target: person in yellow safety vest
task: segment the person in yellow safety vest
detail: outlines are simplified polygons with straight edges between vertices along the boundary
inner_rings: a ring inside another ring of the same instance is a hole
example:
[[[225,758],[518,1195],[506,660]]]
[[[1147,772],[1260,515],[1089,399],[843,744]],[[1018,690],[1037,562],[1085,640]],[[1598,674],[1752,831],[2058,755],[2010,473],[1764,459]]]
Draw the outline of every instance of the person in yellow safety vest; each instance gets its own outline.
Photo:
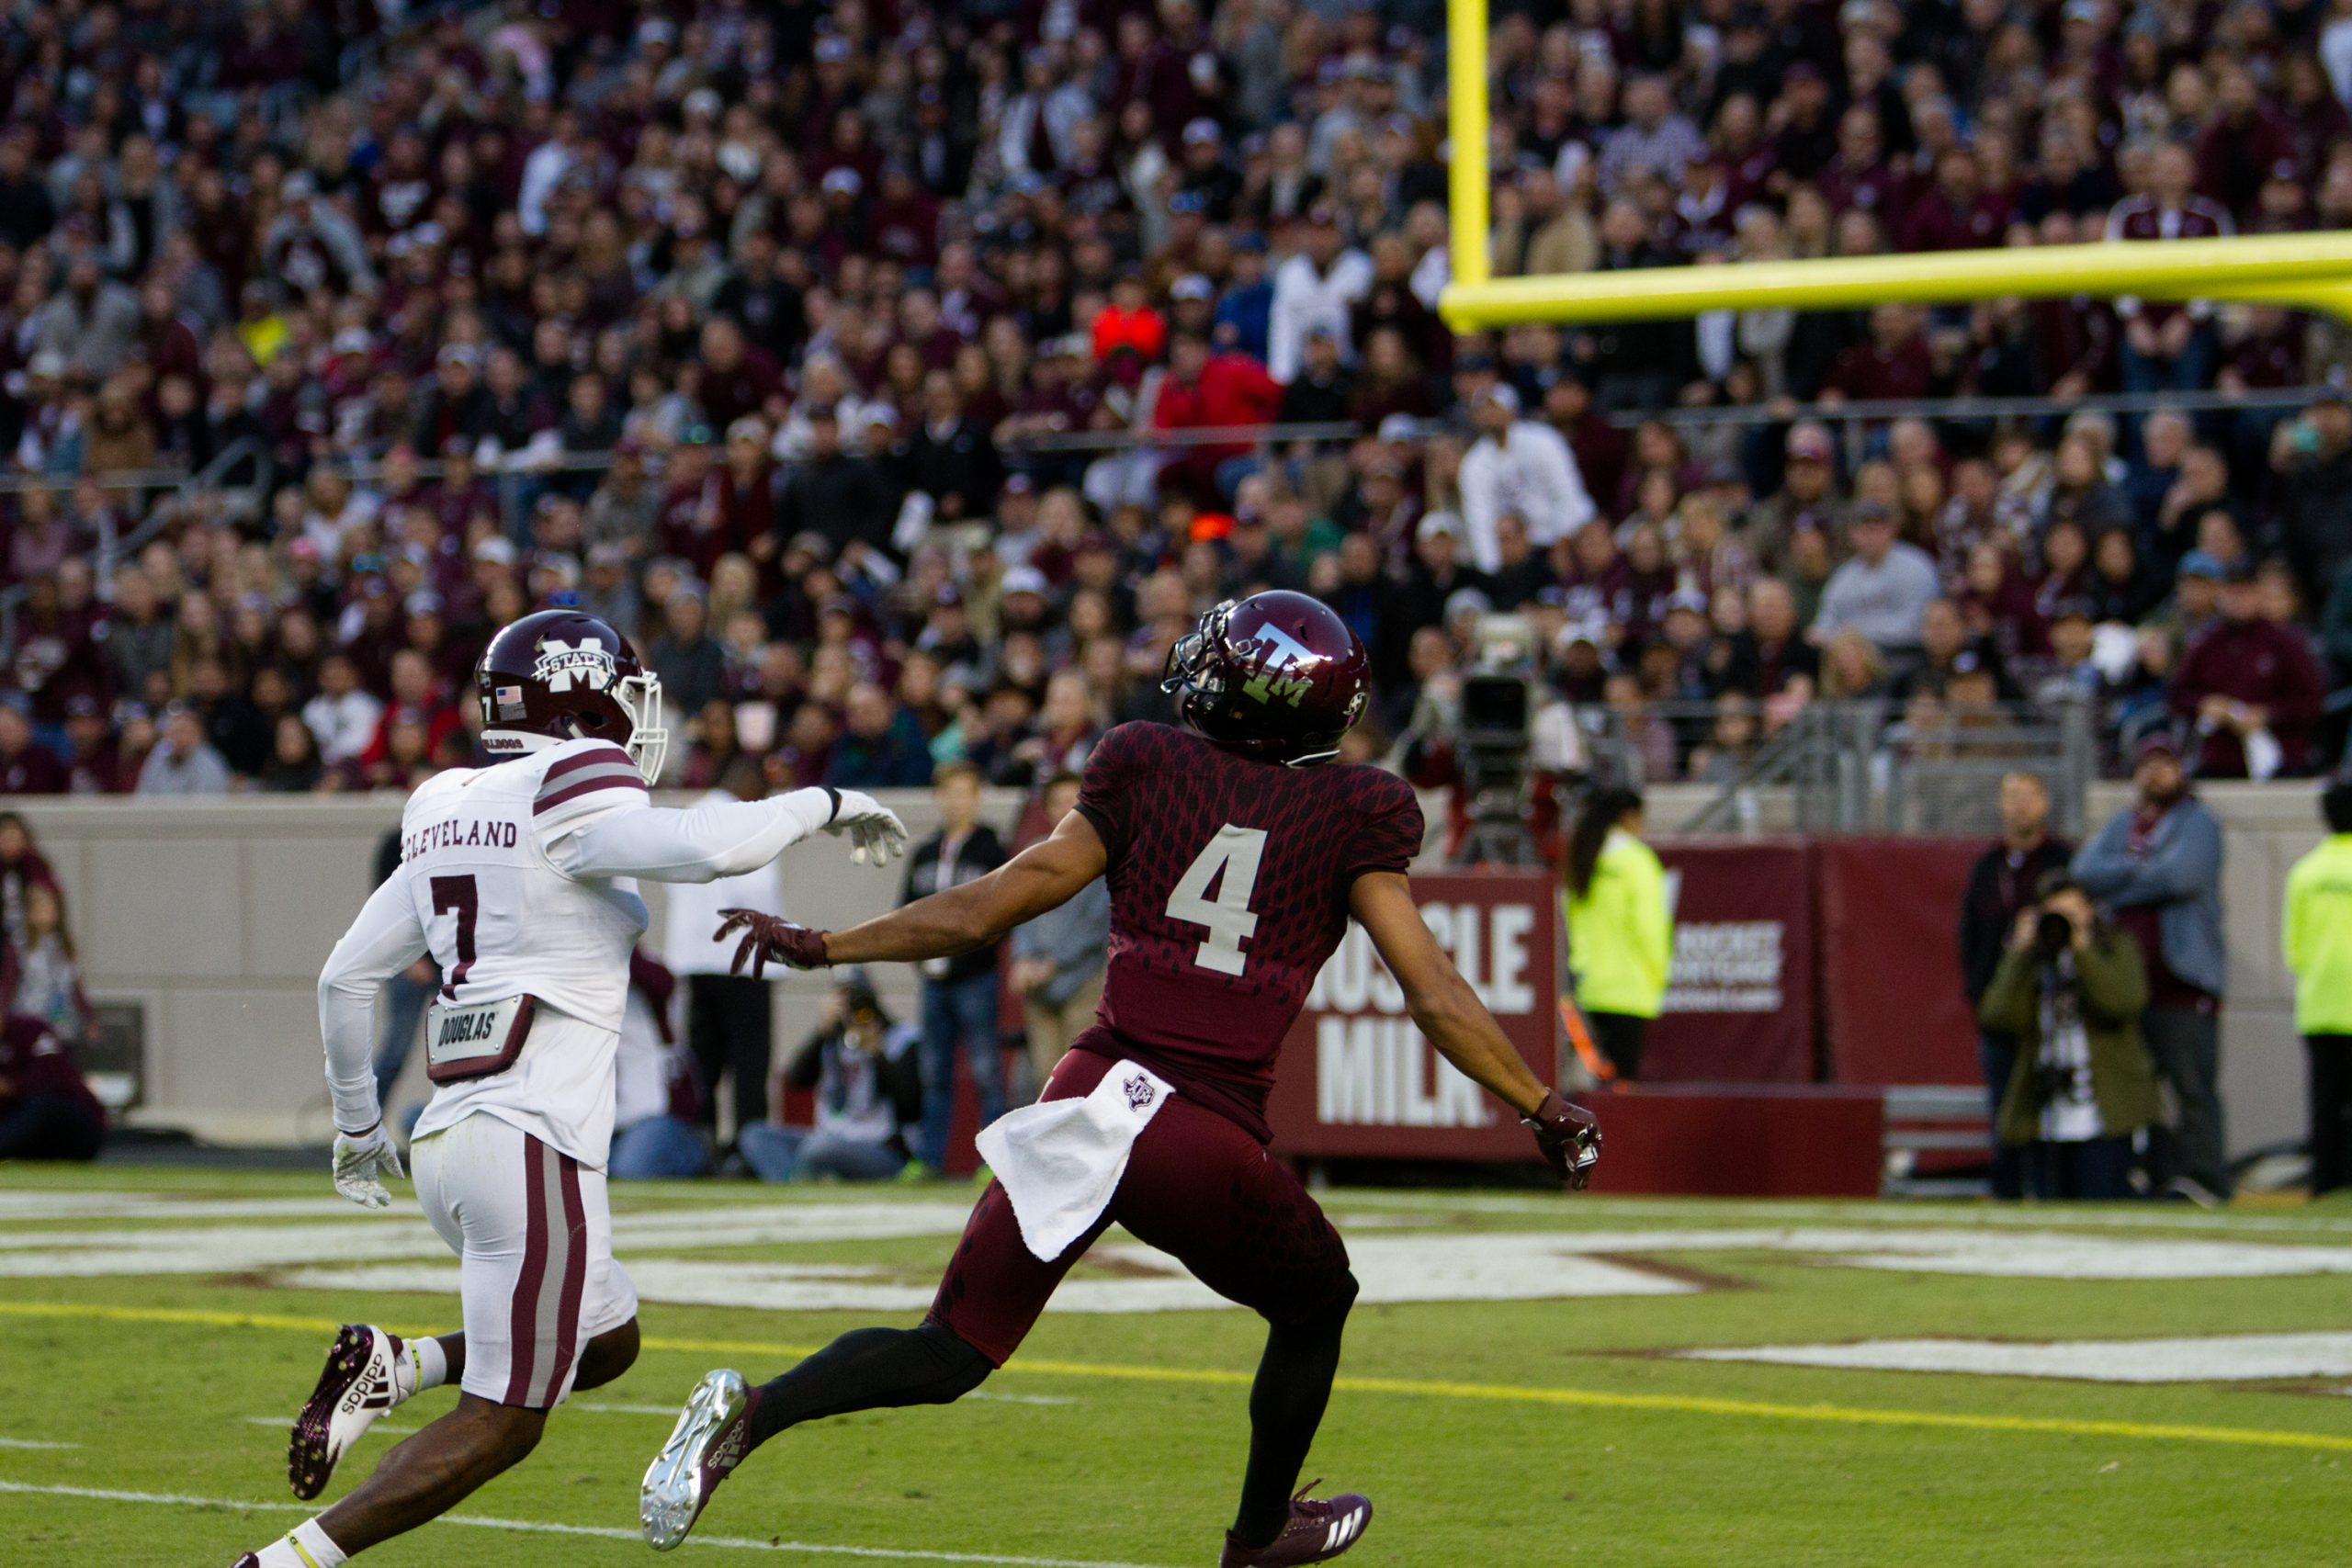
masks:
[[[1673,921],[1666,893],[1664,869],[1657,854],[1642,840],[1645,805],[1639,793],[1620,786],[1594,790],[1583,806],[1563,857],[1563,897],[1574,998],[1594,1040],[1619,1078],[1637,1078],[1646,1025],[1659,1014],[1672,957]]]
[[[2352,1182],[2352,783],[2337,782],[2322,793],[2321,807],[2329,837],[2293,865],[2287,879],[2282,926],[2285,962],[2297,977],[2296,1025],[2305,1041],[2309,1064],[2311,1193],[2314,1196]]]

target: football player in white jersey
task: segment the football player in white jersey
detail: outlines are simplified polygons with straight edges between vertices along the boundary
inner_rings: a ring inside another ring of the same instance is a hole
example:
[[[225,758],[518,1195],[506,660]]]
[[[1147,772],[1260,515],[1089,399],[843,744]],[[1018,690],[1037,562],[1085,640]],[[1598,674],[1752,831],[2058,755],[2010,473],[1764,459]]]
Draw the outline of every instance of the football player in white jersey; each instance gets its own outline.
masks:
[[[624,1372],[638,1354],[634,1288],[613,1257],[604,1168],[614,1122],[616,1052],[633,943],[648,918],[627,877],[695,883],[752,871],[817,830],[852,838],[855,861],[882,865],[905,841],[899,820],[864,794],[820,789],[673,811],[649,804],[664,748],[659,683],[614,629],[588,615],[557,609],[526,616],[496,634],[475,673],[492,767],[440,773],[417,789],[403,811],[401,864],[370,898],[327,962],[318,991],[337,1136],[333,1165],[338,1191],[370,1209],[391,1202],[382,1179],[402,1174],[369,1070],[373,999],[381,982],[429,952],[445,980],[427,1021],[427,1066],[436,1091],[413,1129],[414,1187],[428,1220],[461,1259],[462,1332],[408,1342],[370,1325],[345,1325],[291,1435],[288,1479],[299,1498],[317,1497],[348,1445],[385,1411],[424,1389],[455,1379],[463,1390],[457,1408],[391,1450],[360,1487],[237,1568],[322,1568],[435,1517],[531,1451],[554,1404]]]

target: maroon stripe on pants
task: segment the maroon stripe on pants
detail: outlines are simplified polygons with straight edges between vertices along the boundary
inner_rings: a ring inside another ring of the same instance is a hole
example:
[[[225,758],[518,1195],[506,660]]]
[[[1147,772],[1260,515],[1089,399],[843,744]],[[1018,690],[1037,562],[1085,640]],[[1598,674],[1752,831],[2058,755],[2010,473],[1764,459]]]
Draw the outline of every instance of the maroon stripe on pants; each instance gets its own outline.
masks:
[[[547,1148],[538,1139],[525,1135],[524,1179],[526,1198],[526,1233],[524,1256],[512,1304],[510,1328],[510,1378],[503,1404],[528,1405],[537,1335],[538,1304],[544,1282],[548,1230],[544,1193]]]
[[[552,1365],[548,1373],[542,1404],[550,1407],[556,1403],[576,1355],[588,1251],[583,1201],[577,1162],[557,1153],[562,1204],[569,1238],[558,1306],[558,1338]]]

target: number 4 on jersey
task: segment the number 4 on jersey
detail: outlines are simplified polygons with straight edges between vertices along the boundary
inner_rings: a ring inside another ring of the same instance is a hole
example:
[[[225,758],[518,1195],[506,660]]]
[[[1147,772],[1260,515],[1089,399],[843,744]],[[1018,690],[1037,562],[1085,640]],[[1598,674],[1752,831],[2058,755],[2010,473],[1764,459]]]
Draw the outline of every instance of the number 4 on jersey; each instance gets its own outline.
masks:
[[[1267,832],[1227,824],[1218,831],[1179,879],[1167,900],[1166,912],[1170,919],[1207,928],[1209,934],[1200,944],[1193,962],[1199,966],[1233,976],[1244,974],[1247,961],[1239,944],[1253,934],[1259,919],[1249,905],[1262,862]]]

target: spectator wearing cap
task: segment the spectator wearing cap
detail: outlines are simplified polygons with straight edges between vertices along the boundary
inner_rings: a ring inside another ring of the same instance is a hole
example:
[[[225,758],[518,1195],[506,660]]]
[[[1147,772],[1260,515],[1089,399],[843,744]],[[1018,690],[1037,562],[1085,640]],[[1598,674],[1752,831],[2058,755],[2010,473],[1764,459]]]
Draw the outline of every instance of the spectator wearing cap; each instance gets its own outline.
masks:
[[[160,741],[141,770],[136,793],[145,796],[209,796],[228,794],[232,781],[228,764],[205,739],[202,722],[194,706],[175,702],[166,709]]]
[[[2330,784],[2319,797],[2326,838],[2296,863],[2287,877],[2281,931],[2284,959],[2296,978],[2296,1028],[2303,1037],[2308,1058],[2310,1190],[2314,1198],[2352,1183],[2352,782]]]
[[[1837,502],[1835,443],[1826,426],[1812,420],[1792,425],[1784,441],[1781,488],[1755,508],[1747,528],[1747,544],[1766,562],[1783,560],[1792,536],[1803,529],[1827,529]]]
[[[1307,332],[1318,324],[1329,327],[1344,358],[1351,357],[1351,308],[1368,292],[1374,277],[1371,261],[1363,252],[1346,245],[1334,209],[1320,203],[1306,211],[1302,246],[1275,268],[1270,310],[1267,368],[1276,381],[1288,382],[1301,368]]]
[[[1853,553],[1829,575],[1812,628],[1813,639],[1825,646],[1845,631],[1858,631],[1883,653],[1899,656],[1917,652],[1920,645],[1922,622],[1928,606],[1940,595],[1941,583],[1931,557],[1899,537],[1893,511],[1878,502],[1857,502],[1849,518],[1848,536]]]
[[[1547,423],[1521,418],[1518,395],[1499,380],[1484,389],[1472,411],[1478,435],[1462,459],[1459,479],[1462,519],[1473,565],[1481,572],[1493,572],[1502,566],[1499,518],[1507,513],[1519,518],[1531,543],[1543,551],[1579,532],[1599,514],[1566,440]]]
[[[1211,223],[1223,224],[1231,221],[1242,187],[1242,177],[1227,155],[1223,130],[1215,119],[1203,115],[1187,122],[1182,133],[1180,164],[1177,172],[1178,189],[1199,199],[1204,215]]]
[[[2173,677],[2171,705],[2175,716],[2194,725],[2197,773],[2206,777],[2262,779],[2309,773],[2312,764],[2313,731],[2321,716],[2326,686],[2306,637],[2264,615],[2264,590],[2248,565],[2242,561],[2227,570],[2220,594],[2220,618],[2190,641]]]
[[[2077,854],[2071,869],[2086,893],[2107,908],[2140,944],[2151,992],[2142,1028],[2159,1077],[2174,1089],[2177,1118],[2151,1150],[2151,1175],[2156,1185],[2175,1196],[2208,1202],[2226,1200],[2232,1190],[2219,1087],[2220,1020],[2227,966],[2221,893],[2223,845],[2220,822],[2190,790],[2177,744],[2161,734],[2142,741],[2133,766],[2137,801],[2116,813]]]

